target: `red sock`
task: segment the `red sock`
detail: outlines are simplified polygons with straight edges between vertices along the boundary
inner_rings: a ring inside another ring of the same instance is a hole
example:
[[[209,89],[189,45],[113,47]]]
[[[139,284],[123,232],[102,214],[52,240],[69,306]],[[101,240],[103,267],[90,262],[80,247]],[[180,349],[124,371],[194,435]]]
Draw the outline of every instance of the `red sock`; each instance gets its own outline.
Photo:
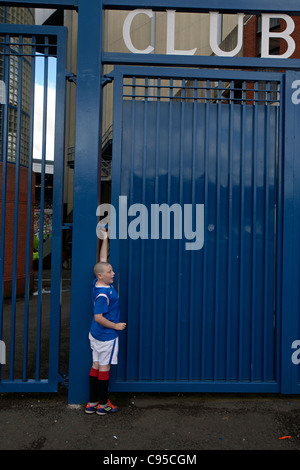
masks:
[[[90,376],[94,377],[98,377],[99,370],[92,367],[90,371]]]
[[[98,378],[99,380],[103,380],[104,381],[109,380],[109,371],[98,371]]]

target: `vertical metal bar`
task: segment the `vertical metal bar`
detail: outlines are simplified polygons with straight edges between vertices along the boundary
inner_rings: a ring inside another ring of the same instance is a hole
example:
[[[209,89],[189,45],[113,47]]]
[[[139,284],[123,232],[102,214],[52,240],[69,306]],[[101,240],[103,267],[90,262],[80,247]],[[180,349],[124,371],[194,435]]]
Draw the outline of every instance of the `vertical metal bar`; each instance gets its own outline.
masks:
[[[231,310],[232,300],[231,296],[232,290],[232,224],[233,202],[233,130],[234,132],[233,124],[234,102],[234,82],[231,80],[230,87],[229,121],[229,160],[228,191],[229,195],[228,200],[228,251],[227,284],[227,320],[226,343],[226,381],[230,380],[230,366],[231,352],[233,339],[231,335],[231,317],[232,319]]]
[[[152,381],[154,380],[156,368],[157,346],[156,337],[157,339],[156,330],[156,322],[157,314],[156,310],[157,288],[156,276],[158,263],[158,244],[156,239],[154,239],[154,255],[153,278],[153,298],[152,327],[152,354],[151,373]],[[156,118],[156,140],[155,163],[155,188],[154,203],[158,205],[159,183],[159,150],[160,136],[159,132],[160,128],[160,113],[161,79],[157,77],[157,95]],[[154,226],[152,229],[155,234],[158,228],[158,227]],[[165,355],[165,348],[163,352]],[[156,224],[156,217],[155,222]]]
[[[169,98],[169,116],[168,149],[168,165],[167,188],[167,194],[168,204],[170,207],[171,191],[171,179],[172,157],[172,127],[173,119],[172,121],[173,111],[173,79],[170,79]],[[164,345],[165,348],[169,347],[169,296],[169,274],[170,252],[170,241],[167,241],[166,258],[166,289],[165,312],[165,340]],[[164,361],[164,380],[167,381],[168,377],[168,356],[169,355],[165,354]]]
[[[183,312],[181,311],[182,307],[182,281],[181,277],[182,267],[182,244],[178,243],[178,274],[177,305],[177,340],[176,338],[177,350],[176,377],[177,381],[181,380],[180,379],[181,353],[183,339],[183,333],[181,330],[182,318]],[[182,99],[181,100],[181,112],[180,135],[180,145],[179,178],[179,204],[182,209],[183,207],[183,179],[184,165],[183,161],[184,147],[185,114],[185,79],[182,79],[181,88]],[[187,314],[187,310],[183,313]],[[177,229],[174,225],[174,229],[177,230]]]
[[[193,332],[194,332],[195,312],[195,302],[194,283],[192,282],[195,270],[195,257],[194,250],[192,250],[190,256],[190,276],[191,282],[189,283],[190,287],[189,295],[190,297],[190,306],[189,313],[190,317],[189,326],[189,348],[188,377],[189,381],[192,381],[194,368],[193,366],[194,350],[195,347],[193,339],[194,339]],[[192,121],[193,125],[192,132],[192,164],[191,187],[191,198],[192,208],[196,208],[196,148],[197,126],[197,79],[194,79],[193,109]]]
[[[52,242],[51,257],[51,291],[50,312],[49,335],[49,364],[48,379],[56,387],[59,376],[60,330],[61,306],[61,286],[62,248],[63,201],[64,179],[65,117],[65,105],[66,83],[65,71],[66,69],[66,49],[67,35],[66,30],[63,30],[57,40],[57,59],[56,82],[55,126],[54,169],[53,192]]]
[[[139,361],[138,378],[140,382],[143,377],[143,358],[145,350],[144,341],[144,317],[143,319],[144,311],[144,293],[145,271],[145,244],[142,239],[141,244],[140,282],[141,282],[140,289],[140,306],[139,317],[140,323],[139,346]],[[143,164],[142,187],[142,203],[145,207],[146,191],[146,170],[147,148],[147,141],[148,109],[148,77],[145,77],[144,90],[144,123],[143,134],[144,138],[143,153]],[[141,217],[144,218],[144,212]],[[142,225],[143,227],[143,220]]]
[[[135,137],[136,127],[136,79],[134,76],[132,79],[132,109],[131,132],[131,151],[130,155],[131,159],[130,183],[129,194],[129,203],[130,207],[133,203],[134,175]],[[129,237],[128,241],[129,253],[128,287],[128,323],[130,324],[131,320],[132,310],[132,291],[134,282],[132,279],[132,274],[133,252],[132,241]],[[130,338],[128,338],[127,345],[128,349],[127,354],[127,378],[132,379],[132,372],[134,364],[133,365],[131,360],[132,356],[131,351],[132,346],[131,344]],[[137,359],[137,365],[138,363],[138,357]],[[126,233],[126,238],[128,235]],[[138,355],[140,352],[138,350]]]
[[[215,278],[215,300],[214,327],[214,346],[213,369],[214,380],[217,380],[218,374],[218,367],[219,363],[218,359],[219,331],[219,320],[220,284],[219,280],[220,270],[220,242],[219,244],[220,236],[220,172],[221,158],[220,154],[221,150],[220,148],[221,142],[221,113],[222,85],[222,81],[218,80],[218,92],[217,115],[217,131],[216,154],[216,241]]]
[[[7,181],[7,167],[8,133],[8,118],[9,96],[9,36],[5,35],[5,44],[4,49],[5,53],[4,58],[4,72],[5,94],[5,102],[3,105],[3,117],[2,140],[2,190],[1,213],[1,228],[0,251],[0,301],[1,305],[0,318],[0,340],[3,340],[3,308],[4,286],[4,277],[5,255],[5,235],[6,213],[6,203]],[[1,363],[0,365],[0,380],[1,378]]]
[[[43,234],[44,216],[45,182],[46,149],[47,147],[47,118],[48,84],[48,37],[45,37],[44,60],[44,84],[43,107],[43,119],[42,142],[41,176],[40,203],[39,241],[39,259],[38,282],[38,300],[37,323],[36,348],[36,380],[40,381],[40,368],[41,346],[41,334],[42,312],[42,299],[43,291],[42,293],[43,283]]]
[[[29,150],[28,173],[28,185],[27,214],[26,237],[26,256],[25,279],[25,294],[24,317],[24,328],[23,351],[23,371],[22,380],[27,381],[27,370],[28,348],[28,338],[29,316],[30,273],[30,268],[32,260],[31,245],[31,234],[32,212],[32,175],[33,153],[34,114],[34,108],[35,98],[34,94],[35,88],[35,65],[36,45],[35,47],[36,40],[33,35],[31,49],[32,53],[31,58],[31,79],[30,123]]]
[[[93,277],[93,268],[97,255],[97,239],[95,235],[95,228],[97,224],[97,218],[96,211],[99,198],[99,148],[101,124],[102,99],[101,88],[102,64],[102,0],[89,0],[88,7],[86,0],[78,0],[78,40],[77,63],[75,157],[73,205],[72,271],[70,332],[69,403],[78,403],[86,400],[88,392],[88,375],[91,358],[89,345],[81,331],[88,331],[90,326],[90,316],[81,314],[88,309],[92,310],[90,298],[90,290]]]
[[[256,317],[256,258],[257,254],[256,243],[256,234],[257,228],[256,224],[257,218],[257,142],[258,120],[258,82],[256,81],[254,85],[253,121],[253,140],[252,163],[252,202],[253,206],[252,211],[252,267],[251,265],[252,273],[252,281],[251,296],[252,300],[251,339],[251,352],[250,354],[252,367],[251,370],[251,381],[255,381],[256,362],[257,358],[256,351],[256,343],[257,341],[255,333]]]
[[[13,259],[12,282],[12,291],[11,314],[11,326],[10,349],[10,375],[9,373],[10,380],[14,380],[14,370],[15,348],[15,339],[16,317],[16,306],[17,284],[17,267],[18,245],[18,224],[19,202],[20,165],[20,153],[21,131],[22,94],[22,67],[23,63],[22,54],[23,49],[22,46],[22,36],[19,36],[18,57],[18,94],[17,117],[17,141],[16,150],[15,173],[15,190],[14,221],[13,244]]]
[[[205,205],[204,224],[204,231],[208,230],[207,229],[207,218],[209,202],[208,195],[208,187],[209,177],[208,173],[209,153],[209,128],[210,106],[209,92],[210,88],[210,81],[206,79],[206,90],[205,113],[205,141],[204,162],[205,166],[204,185],[204,201]],[[202,318],[201,359],[201,372],[200,376],[202,381],[205,379],[205,369],[206,347],[206,333],[207,297],[207,260],[207,243],[204,243],[203,264],[203,291],[202,314]],[[203,237],[206,238],[206,233]]]
[[[268,264],[269,262],[269,195],[269,176],[270,142],[269,144],[270,136],[270,105],[268,101],[270,96],[270,82],[267,82],[266,95],[266,100],[265,129],[265,182],[265,209],[264,232],[264,310],[264,327],[263,368],[263,377],[265,382],[267,378],[268,356],[268,345],[270,332],[268,326],[269,309],[268,306],[268,290],[269,268]]]
[[[275,348],[276,354],[276,365],[275,372],[278,383],[280,379],[280,365],[281,327],[280,329],[282,312],[282,267],[283,235],[283,151],[284,111],[284,101],[283,78],[278,85],[280,101],[279,102],[277,136],[278,147],[277,154],[277,173],[276,182],[277,186],[276,197],[276,271],[276,315],[275,319],[276,337],[276,344]]]
[[[245,155],[245,133],[246,91],[246,82],[242,82],[242,106],[241,133],[241,150],[240,179],[240,274],[239,283],[240,281],[239,290],[239,352],[238,356],[239,360],[239,379],[242,379],[243,368],[244,364],[243,346],[244,330],[244,297],[243,293],[244,289],[244,215],[245,207],[244,188],[244,177],[245,167],[244,163]]]

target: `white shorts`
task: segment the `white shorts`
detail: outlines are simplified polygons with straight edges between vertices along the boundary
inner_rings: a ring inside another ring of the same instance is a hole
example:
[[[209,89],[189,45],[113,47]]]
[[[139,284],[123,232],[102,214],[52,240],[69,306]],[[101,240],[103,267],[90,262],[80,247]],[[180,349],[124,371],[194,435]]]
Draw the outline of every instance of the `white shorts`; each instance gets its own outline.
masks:
[[[105,341],[104,342],[97,340],[89,333],[90,344],[92,351],[93,362],[97,362],[101,365],[116,364],[118,363],[118,336],[115,340]]]

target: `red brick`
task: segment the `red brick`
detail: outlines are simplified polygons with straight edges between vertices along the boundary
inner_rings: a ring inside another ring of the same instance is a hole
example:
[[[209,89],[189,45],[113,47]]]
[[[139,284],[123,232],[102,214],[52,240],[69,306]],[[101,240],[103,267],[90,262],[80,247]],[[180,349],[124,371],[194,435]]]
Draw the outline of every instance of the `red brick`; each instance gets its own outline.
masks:
[[[4,296],[8,298],[11,294],[13,263],[13,248],[14,226],[15,198],[15,164],[7,164],[6,189],[5,234],[4,278]],[[17,295],[23,295],[25,291],[26,265],[26,243],[27,221],[28,185],[28,168],[20,167],[19,196],[18,200],[19,204],[18,211],[18,227],[17,250]],[[33,283],[33,264],[32,260],[33,244],[33,213],[35,197],[34,189],[35,185],[34,173],[33,172],[31,214],[32,214],[30,236],[30,286],[32,289]],[[1,229],[2,188],[2,164],[0,161],[0,231]]]

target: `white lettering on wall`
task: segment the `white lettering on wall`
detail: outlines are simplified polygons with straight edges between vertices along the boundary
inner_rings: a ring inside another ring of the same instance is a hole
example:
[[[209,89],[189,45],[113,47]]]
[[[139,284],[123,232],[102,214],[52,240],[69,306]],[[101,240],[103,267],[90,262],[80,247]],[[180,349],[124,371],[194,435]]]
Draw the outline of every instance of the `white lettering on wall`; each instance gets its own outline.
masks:
[[[292,18],[285,14],[279,14],[262,14],[262,34],[261,53],[261,57],[266,58],[286,58],[290,57],[293,53],[295,49],[295,42],[291,36],[295,28],[295,24]],[[286,41],[288,46],[286,52],[280,55],[273,55],[269,53],[269,42],[271,38],[280,38]],[[286,29],[282,32],[270,32],[270,18],[279,18],[283,19],[286,23]]]
[[[294,39],[291,36],[295,28],[295,24],[293,20],[289,15],[275,13],[273,14],[262,14],[262,27],[261,50],[261,57],[266,58],[289,58],[295,50],[296,46]],[[210,12],[210,25],[209,44],[213,53],[217,56],[226,57],[231,57],[235,56],[241,51],[243,44],[243,23],[244,13],[237,13],[238,23],[238,34],[236,47],[231,51],[224,51],[220,49],[218,38],[220,37],[219,12]],[[153,11],[150,9],[137,9],[130,12],[126,18],[123,25],[123,38],[126,46],[131,53],[148,54],[154,52],[154,47],[150,45],[144,49],[138,49],[133,43],[131,37],[131,26],[133,21],[136,16],[141,14],[146,15],[151,19],[153,18]],[[175,49],[175,42],[176,38],[175,31],[175,10],[167,10],[167,24],[166,47],[166,54],[171,55],[193,55],[197,52],[197,47],[188,50],[180,49]],[[269,49],[271,38],[278,38],[284,40],[287,45],[287,49],[283,54],[277,55],[270,54]],[[286,24],[286,29],[281,32],[276,32],[270,31],[270,18],[279,18],[284,20]]]
[[[219,48],[218,41],[218,16],[219,16],[218,12],[210,12],[210,46],[213,52],[218,56],[234,56],[238,54],[242,48],[243,44],[243,20],[244,16],[242,12],[238,14],[238,38],[237,45],[233,51],[223,51]]]
[[[136,16],[140,14],[144,14],[148,16],[150,19],[154,16],[152,10],[141,9],[137,9],[130,12],[128,16],[126,18],[123,25],[123,36],[126,47],[132,52],[135,53],[149,54],[149,53],[153,52],[154,48],[150,45],[145,49],[144,50],[140,50],[136,48],[133,44],[131,39],[130,32],[132,22],[135,17]]]
[[[167,54],[182,55],[194,55],[197,50],[197,48],[196,48],[189,50],[176,50],[175,47],[175,11],[173,10],[168,10],[167,13],[167,43],[166,50]]]

